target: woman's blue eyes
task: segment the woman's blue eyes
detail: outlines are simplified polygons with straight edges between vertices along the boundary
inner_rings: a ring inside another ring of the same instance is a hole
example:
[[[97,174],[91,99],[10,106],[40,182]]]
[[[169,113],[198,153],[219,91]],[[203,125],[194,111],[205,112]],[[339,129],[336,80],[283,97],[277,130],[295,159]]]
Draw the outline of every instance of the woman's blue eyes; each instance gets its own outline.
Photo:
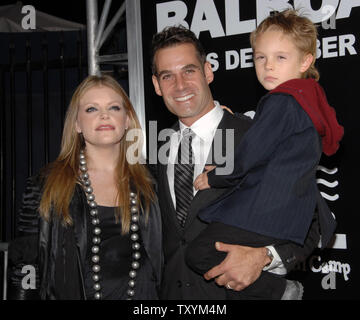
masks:
[[[85,111],[89,113],[92,112],[99,110],[95,107],[87,107]],[[110,110],[120,111],[121,109],[121,107],[116,105],[109,107],[109,111]]]
[[[96,108],[94,107],[90,107],[86,109],[86,112],[91,112],[96,111]]]

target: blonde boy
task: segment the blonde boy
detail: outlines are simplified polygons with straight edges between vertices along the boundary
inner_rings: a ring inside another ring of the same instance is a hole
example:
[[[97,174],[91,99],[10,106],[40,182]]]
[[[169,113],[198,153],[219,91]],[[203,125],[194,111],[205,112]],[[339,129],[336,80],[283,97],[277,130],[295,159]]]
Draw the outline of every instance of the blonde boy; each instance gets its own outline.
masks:
[[[235,165],[234,172],[227,176],[216,175],[216,170],[203,173],[196,178],[194,185],[196,189],[233,187],[220,198],[199,212],[199,218],[210,224],[189,246],[187,253],[187,262],[196,271],[200,273],[209,269],[223,259],[225,253],[216,251],[213,240],[254,247],[269,246],[290,241],[302,245],[313,219],[319,219],[322,236],[323,248],[327,245],[336,225],[331,213],[317,187],[315,173],[322,151],[328,156],[336,152],[343,134],[343,129],[337,122],[334,110],[328,105],[324,91],[317,82],[319,74],[315,67],[317,30],[313,23],[305,17],[300,17],[295,10],[286,10],[266,18],[251,35],[250,39],[252,47],[256,72],[258,80],[269,92],[259,102],[253,124],[235,151]],[[229,299],[302,299],[302,287],[300,283],[287,280],[270,272],[263,271],[257,281],[247,288],[240,292],[231,282],[227,284]]]

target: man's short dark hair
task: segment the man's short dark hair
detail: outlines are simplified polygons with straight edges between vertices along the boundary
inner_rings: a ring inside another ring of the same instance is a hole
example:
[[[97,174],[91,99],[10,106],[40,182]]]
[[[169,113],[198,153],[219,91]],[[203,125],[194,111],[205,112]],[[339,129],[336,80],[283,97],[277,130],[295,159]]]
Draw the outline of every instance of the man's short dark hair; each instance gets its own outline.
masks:
[[[156,65],[154,60],[156,52],[161,49],[178,45],[188,43],[193,44],[195,48],[200,62],[204,65],[206,61],[206,54],[201,43],[193,32],[181,25],[177,26],[172,26],[164,28],[162,31],[154,35],[152,39],[151,50],[152,71],[153,75],[157,75]]]

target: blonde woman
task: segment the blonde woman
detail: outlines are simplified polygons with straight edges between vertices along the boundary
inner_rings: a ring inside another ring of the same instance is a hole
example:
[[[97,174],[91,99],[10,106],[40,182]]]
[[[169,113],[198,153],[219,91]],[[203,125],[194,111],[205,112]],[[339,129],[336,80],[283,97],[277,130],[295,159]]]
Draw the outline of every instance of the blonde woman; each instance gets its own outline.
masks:
[[[60,154],[56,160],[45,168],[37,175],[28,179],[19,216],[18,232],[20,236],[10,246],[11,259],[14,265],[11,281],[15,289],[11,294],[16,298],[67,299],[156,299],[162,266],[161,221],[153,181],[145,166],[139,163],[127,160],[127,149],[135,141],[127,141],[126,135],[130,130],[141,129],[136,114],[126,94],[115,79],[109,76],[88,76],[77,88],[71,100],[65,120]],[[37,282],[34,289],[24,289],[21,268],[25,265],[35,266]]]

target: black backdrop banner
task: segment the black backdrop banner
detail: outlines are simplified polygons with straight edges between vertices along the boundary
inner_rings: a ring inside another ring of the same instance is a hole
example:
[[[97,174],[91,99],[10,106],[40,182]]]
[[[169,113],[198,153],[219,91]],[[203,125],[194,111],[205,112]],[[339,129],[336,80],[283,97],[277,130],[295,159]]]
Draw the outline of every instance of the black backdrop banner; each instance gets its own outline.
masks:
[[[321,252],[318,248],[308,259],[289,274],[289,278],[299,279],[305,286],[304,299],[360,299],[357,290],[360,283],[360,257],[358,253],[360,245],[358,230],[360,223],[357,206],[359,158],[355,155],[358,147],[359,130],[357,124],[359,117],[359,105],[357,95],[359,89],[360,53],[360,2],[356,0],[330,0],[324,1],[296,0],[292,1],[280,0],[262,0],[252,1],[230,0],[192,0],[172,1],[148,0],[141,2],[143,41],[146,114],[147,121],[156,121],[157,131],[170,126],[176,119],[166,109],[161,99],[155,95],[152,85],[149,51],[152,35],[169,25],[182,24],[189,28],[199,37],[205,48],[208,60],[212,65],[215,77],[211,86],[214,98],[234,111],[252,114],[260,97],[266,93],[256,79],[249,39],[250,32],[273,10],[281,11],[290,5],[298,9],[318,26],[317,66],[320,72],[320,83],[326,91],[329,103],[336,111],[338,119],[345,129],[345,134],[338,152],[330,157],[323,155],[317,172],[318,184],[321,191],[338,223],[332,244]]]

